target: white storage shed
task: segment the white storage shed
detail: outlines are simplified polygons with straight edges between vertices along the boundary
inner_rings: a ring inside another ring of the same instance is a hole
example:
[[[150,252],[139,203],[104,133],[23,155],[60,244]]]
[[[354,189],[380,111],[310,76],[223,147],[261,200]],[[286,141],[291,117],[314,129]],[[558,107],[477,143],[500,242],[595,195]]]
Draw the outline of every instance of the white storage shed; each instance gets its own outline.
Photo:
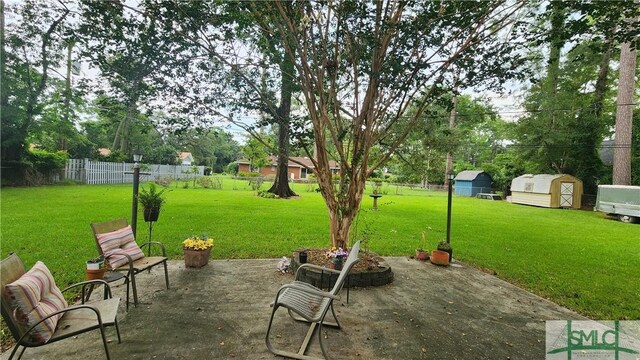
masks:
[[[525,174],[512,180],[511,187],[511,201],[514,203],[553,208],[572,208],[579,209],[581,206],[581,200],[583,192],[583,186],[582,181],[570,175],[564,174],[550,175],[552,174]]]

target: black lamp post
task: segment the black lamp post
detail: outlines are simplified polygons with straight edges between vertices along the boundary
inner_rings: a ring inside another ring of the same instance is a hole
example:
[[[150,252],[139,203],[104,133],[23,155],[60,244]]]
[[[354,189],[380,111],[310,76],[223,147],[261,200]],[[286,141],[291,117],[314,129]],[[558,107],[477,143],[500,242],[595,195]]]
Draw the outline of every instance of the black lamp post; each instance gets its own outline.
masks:
[[[450,243],[451,220],[452,193],[452,179],[453,181],[455,174],[454,176],[453,172],[448,172],[447,174],[448,186],[448,196],[447,217],[447,233],[446,240],[449,245]]]
[[[136,235],[138,204],[139,177],[140,175],[140,163],[142,159],[142,155],[139,150],[134,151],[133,158],[134,163],[133,168],[133,191],[132,210],[131,225],[134,236]]]

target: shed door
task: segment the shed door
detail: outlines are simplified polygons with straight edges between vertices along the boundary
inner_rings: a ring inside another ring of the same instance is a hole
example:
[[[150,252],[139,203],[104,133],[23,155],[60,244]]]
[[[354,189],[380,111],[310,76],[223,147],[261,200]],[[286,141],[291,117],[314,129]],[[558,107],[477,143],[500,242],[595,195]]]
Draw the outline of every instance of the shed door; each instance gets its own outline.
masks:
[[[572,207],[573,205],[573,201],[574,183],[570,182],[561,182],[560,191],[560,207]]]

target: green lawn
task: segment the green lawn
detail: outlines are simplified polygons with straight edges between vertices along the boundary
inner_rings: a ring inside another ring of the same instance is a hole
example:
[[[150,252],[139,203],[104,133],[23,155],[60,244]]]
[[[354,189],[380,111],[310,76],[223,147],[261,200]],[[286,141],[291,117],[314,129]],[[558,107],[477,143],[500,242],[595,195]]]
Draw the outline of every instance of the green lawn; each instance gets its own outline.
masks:
[[[496,272],[498,276],[562,305],[596,319],[640,319],[640,225],[622,223],[605,218],[598,212],[546,209],[471,198],[454,197],[452,216],[452,244],[456,259]],[[306,185],[295,185],[300,198],[280,201],[256,197],[246,183],[225,179],[223,190],[172,188],[153,232],[153,239],[164,242],[171,258],[181,258],[181,241],[188,236],[205,232],[216,241],[211,255],[216,258],[278,258],[300,247],[322,247],[328,245],[328,215],[321,196]],[[56,186],[32,188],[3,188],[1,192],[1,256],[16,251],[29,267],[37,260],[44,260],[61,286],[84,279],[84,262],[97,254],[89,223],[131,216],[131,185],[101,185],[97,186]],[[446,193],[404,189],[397,195],[395,187],[389,187],[385,196],[380,199],[380,212],[369,211],[373,200],[366,196],[358,229],[368,228],[370,232],[370,249],[382,255],[409,256],[421,245],[420,232],[431,226],[429,248],[435,247],[436,241],[446,237]],[[147,238],[148,231],[140,214],[138,230],[139,241]]]

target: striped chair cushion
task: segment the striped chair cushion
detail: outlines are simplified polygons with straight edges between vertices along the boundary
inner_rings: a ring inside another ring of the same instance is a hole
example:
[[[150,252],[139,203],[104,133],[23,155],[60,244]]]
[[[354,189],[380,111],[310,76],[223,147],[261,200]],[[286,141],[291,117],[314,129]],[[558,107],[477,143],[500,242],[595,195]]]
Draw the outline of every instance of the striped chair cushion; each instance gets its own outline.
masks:
[[[38,261],[33,268],[23,275],[17,280],[5,286],[5,294],[12,304],[13,312],[17,324],[21,327],[22,332],[26,332],[29,328],[54,312],[67,308],[68,305],[47,267],[42,262]],[[45,343],[52,337],[59,319],[63,316],[59,314],[44,321],[35,327],[30,333],[28,337],[32,342]]]
[[[134,261],[145,256],[135,241],[135,239],[131,227],[129,225],[124,228],[112,232],[99,234],[96,235],[99,244],[105,257],[108,261],[112,269],[116,269],[128,263],[128,258],[123,254],[128,254]]]

